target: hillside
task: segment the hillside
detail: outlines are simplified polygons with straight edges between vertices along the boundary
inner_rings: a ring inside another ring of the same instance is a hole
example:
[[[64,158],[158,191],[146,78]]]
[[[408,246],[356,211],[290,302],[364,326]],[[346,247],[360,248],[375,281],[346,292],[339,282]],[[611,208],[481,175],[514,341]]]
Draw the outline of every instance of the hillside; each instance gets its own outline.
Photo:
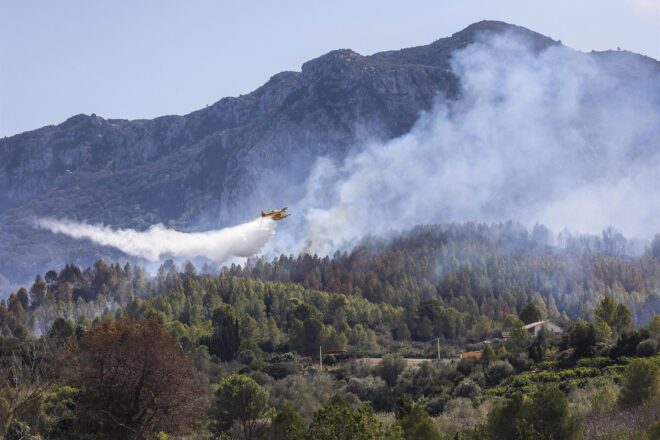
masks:
[[[0,431],[10,440],[28,432],[41,438],[66,439],[98,437],[122,439],[139,430],[149,434],[137,438],[210,439],[218,435],[261,440],[376,439],[544,439],[655,438],[660,414],[660,316],[658,312],[660,254],[633,259],[608,254],[607,238],[579,237],[565,251],[545,246],[538,231],[531,240],[518,224],[492,226],[467,224],[417,228],[390,242],[370,240],[352,251],[321,259],[307,255],[226,268],[218,275],[198,274],[192,263],[180,268],[167,260],[152,278],[140,267],[100,261],[85,269],[68,264],[61,272],[50,271],[0,303],[0,377],[3,381]],[[632,319],[646,313],[647,322],[642,327]],[[256,408],[248,413],[235,413],[236,407]],[[253,434],[241,435],[248,422]]]
[[[183,116],[165,116],[151,120],[114,120],[95,115],[77,115],[56,126],[49,126],[0,140],[0,275],[19,282],[47,267],[60,267],[68,261],[86,265],[100,257],[119,257],[115,251],[60,237],[31,227],[32,218],[43,216],[74,219],[120,227],[145,228],[159,222],[182,230],[212,228],[252,218],[259,210],[301,199],[305,183],[318,157],[345,158],[355,146],[367,140],[389,140],[409,132],[423,112],[428,111],[439,101],[449,103],[460,100],[463,90],[460,76],[452,70],[452,54],[476,42],[486,33],[510,33],[527,42],[532,50],[539,51],[561,44],[529,30],[499,22],[484,21],[428,45],[364,56],[349,50],[336,50],[303,64],[301,72],[283,72],[273,76],[267,83],[248,95],[225,98],[208,107]],[[659,78],[659,62],[626,52],[575,54],[596,63],[628,88]],[[637,151],[639,161],[650,153]],[[631,61],[644,67],[630,70]]]

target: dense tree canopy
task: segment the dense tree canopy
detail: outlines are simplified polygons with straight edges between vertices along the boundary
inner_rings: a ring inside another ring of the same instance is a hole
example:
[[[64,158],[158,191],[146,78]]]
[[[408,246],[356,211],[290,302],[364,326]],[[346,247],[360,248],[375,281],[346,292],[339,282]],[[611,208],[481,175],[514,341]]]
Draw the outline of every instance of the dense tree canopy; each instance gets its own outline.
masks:
[[[389,240],[369,239],[351,251],[321,258],[313,255],[285,256],[217,269],[165,261],[152,278],[137,265],[100,262],[84,270],[72,264],[37,277],[30,289],[18,289],[0,304],[0,436],[87,440],[92,433],[107,438],[207,439],[211,432],[224,438],[247,439],[437,438],[478,439],[491,438],[578,438],[580,432],[635,438],[652,429],[656,399],[653,391],[660,360],[657,355],[660,338],[660,261],[650,254],[632,258],[616,252],[618,237],[570,237],[560,249],[548,246],[541,228],[530,233],[515,224],[491,225],[423,226]],[[524,323],[549,319],[564,334],[524,329]]]

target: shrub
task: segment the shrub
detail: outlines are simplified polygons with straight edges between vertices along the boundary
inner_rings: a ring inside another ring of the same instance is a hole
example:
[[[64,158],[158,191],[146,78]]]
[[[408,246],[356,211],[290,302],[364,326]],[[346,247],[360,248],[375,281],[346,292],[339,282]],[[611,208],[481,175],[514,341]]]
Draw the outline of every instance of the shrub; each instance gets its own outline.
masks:
[[[270,431],[270,437],[274,440],[284,439],[291,440],[304,440],[306,431],[306,426],[304,418],[287,404],[285,404],[279,410],[273,419]]]
[[[441,440],[440,434],[428,414],[419,405],[415,405],[411,408],[410,412],[399,421],[399,425],[403,432],[403,436],[405,440]]]
[[[6,436],[6,440],[20,440],[29,439],[31,430],[27,424],[17,420],[13,420],[9,426],[7,430]]]
[[[313,419],[308,430],[308,437],[315,440],[330,440],[343,439],[366,440],[402,440],[401,429],[396,425],[388,428],[378,421],[368,406],[363,406],[354,411],[343,399],[335,396],[322,408],[314,413]]]
[[[383,357],[381,363],[375,368],[375,372],[386,382],[388,386],[393,387],[396,383],[399,376],[402,373],[406,366],[406,361],[402,356],[393,354],[388,354]]]
[[[658,344],[656,340],[651,338],[644,340],[638,344],[636,348],[636,352],[638,356],[648,357],[653,356],[657,353],[658,348]]]
[[[625,407],[633,407],[638,406],[656,396],[660,393],[660,367],[650,360],[646,359],[636,359],[630,363],[624,372],[621,382],[621,392],[619,396],[619,403]]]
[[[481,388],[471,379],[468,378],[461,381],[455,388],[453,393],[454,397],[464,397],[472,399],[476,398],[481,392]]]
[[[610,365],[614,362],[611,358],[607,357],[589,357],[585,358],[582,358],[577,361],[576,366],[581,367],[587,367],[600,368],[605,367]]]
[[[592,403],[591,408],[595,411],[601,413],[607,412],[614,407],[617,398],[615,389],[611,386],[604,386],[598,390],[592,399]]]
[[[499,383],[504,379],[512,374],[514,370],[512,366],[509,362],[505,361],[496,361],[492,362],[486,370],[486,375],[489,385],[495,385]]]
[[[249,350],[243,350],[239,353],[237,357],[239,362],[244,363],[242,364],[248,365],[252,364],[256,359],[257,358],[254,352],[253,351],[248,349]]]
[[[374,407],[377,411],[390,409],[393,403],[390,394],[389,390],[385,382],[379,377],[370,376],[365,378],[350,378],[347,385],[347,390],[356,395],[363,401],[371,401]]]

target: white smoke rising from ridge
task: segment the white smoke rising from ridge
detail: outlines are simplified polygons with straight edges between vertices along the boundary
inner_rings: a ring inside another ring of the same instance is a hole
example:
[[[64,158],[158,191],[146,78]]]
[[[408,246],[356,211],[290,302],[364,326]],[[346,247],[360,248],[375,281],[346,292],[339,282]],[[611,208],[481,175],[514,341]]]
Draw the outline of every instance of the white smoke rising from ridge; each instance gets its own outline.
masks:
[[[38,220],[40,226],[53,232],[117,248],[126,253],[155,261],[163,256],[206,257],[220,263],[233,256],[244,257],[256,254],[268,243],[268,255],[306,251],[324,254],[351,247],[363,236],[405,229],[426,223],[519,221],[529,227],[539,221],[557,232],[564,229],[597,234],[611,224],[630,237],[649,238],[660,230],[660,87],[658,69],[652,75],[633,81],[608,72],[600,59],[558,45],[537,53],[517,35],[491,35],[453,54],[452,70],[461,77],[461,98],[450,103],[439,97],[433,109],[421,117],[410,133],[385,143],[375,141],[362,146],[341,162],[319,157],[305,185],[303,199],[290,206],[297,215],[287,220],[287,230],[269,243],[276,225],[268,218],[217,231],[182,233],[157,225],[144,232],[49,219]],[[618,57],[618,72],[649,72],[649,67],[630,57]],[[286,192],[276,185],[295,185],[290,182],[264,181],[256,187],[275,194]]]
[[[113,247],[129,255],[156,261],[165,256],[178,257],[204,257],[216,262],[223,262],[233,257],[247,257],[257,254],[275,234],[276,223],[272,219],[260,217],[252,221],[231,227],[203,232],[182,232],[166,228],[161,224],[155,225],[145,231],[137,231],[133,229],[115,229],[100,225],[94,225],[66,220],[44,218],[35,220],[35,226],[76,239],[88,239],[99,245]]]
[[[434,109],[421,117],[409,134],[385,143],[369,143],[340,164],[328,159],[320,159],[307,182],[307,196],[293,208],[303,218],[294,230],[304,230],[303,237],[279,236],[273,245],[275,253],[291,248],[326,254],[352,245],[362,236],[409,228],[418,224],[472,221],[489,222],[516,220],[530,226],[538,221],[557,231],[565,228],[586,233],[599,233],[611,224],[630,236],[648,238],[660,231],[660,88],[657,75],[631,83],[608,73],[596,58],[558,45],[536,54],[519,36],[488,36],[453,55],[452,70],[461,76],[462,97],[449,105],[440,98]]]

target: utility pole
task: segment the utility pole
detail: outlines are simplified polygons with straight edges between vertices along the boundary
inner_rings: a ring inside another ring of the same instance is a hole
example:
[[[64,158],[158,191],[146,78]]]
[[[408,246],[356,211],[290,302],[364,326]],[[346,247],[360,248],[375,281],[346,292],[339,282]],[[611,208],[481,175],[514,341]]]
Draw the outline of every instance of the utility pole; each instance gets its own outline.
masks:
[[[323,366],[322,361],[322,346],[319,346],[319,362],[320,368],[322,371]]]
[[[439,336],[437,339],[437,358],[439,362],[440,360],[440,349]]]

